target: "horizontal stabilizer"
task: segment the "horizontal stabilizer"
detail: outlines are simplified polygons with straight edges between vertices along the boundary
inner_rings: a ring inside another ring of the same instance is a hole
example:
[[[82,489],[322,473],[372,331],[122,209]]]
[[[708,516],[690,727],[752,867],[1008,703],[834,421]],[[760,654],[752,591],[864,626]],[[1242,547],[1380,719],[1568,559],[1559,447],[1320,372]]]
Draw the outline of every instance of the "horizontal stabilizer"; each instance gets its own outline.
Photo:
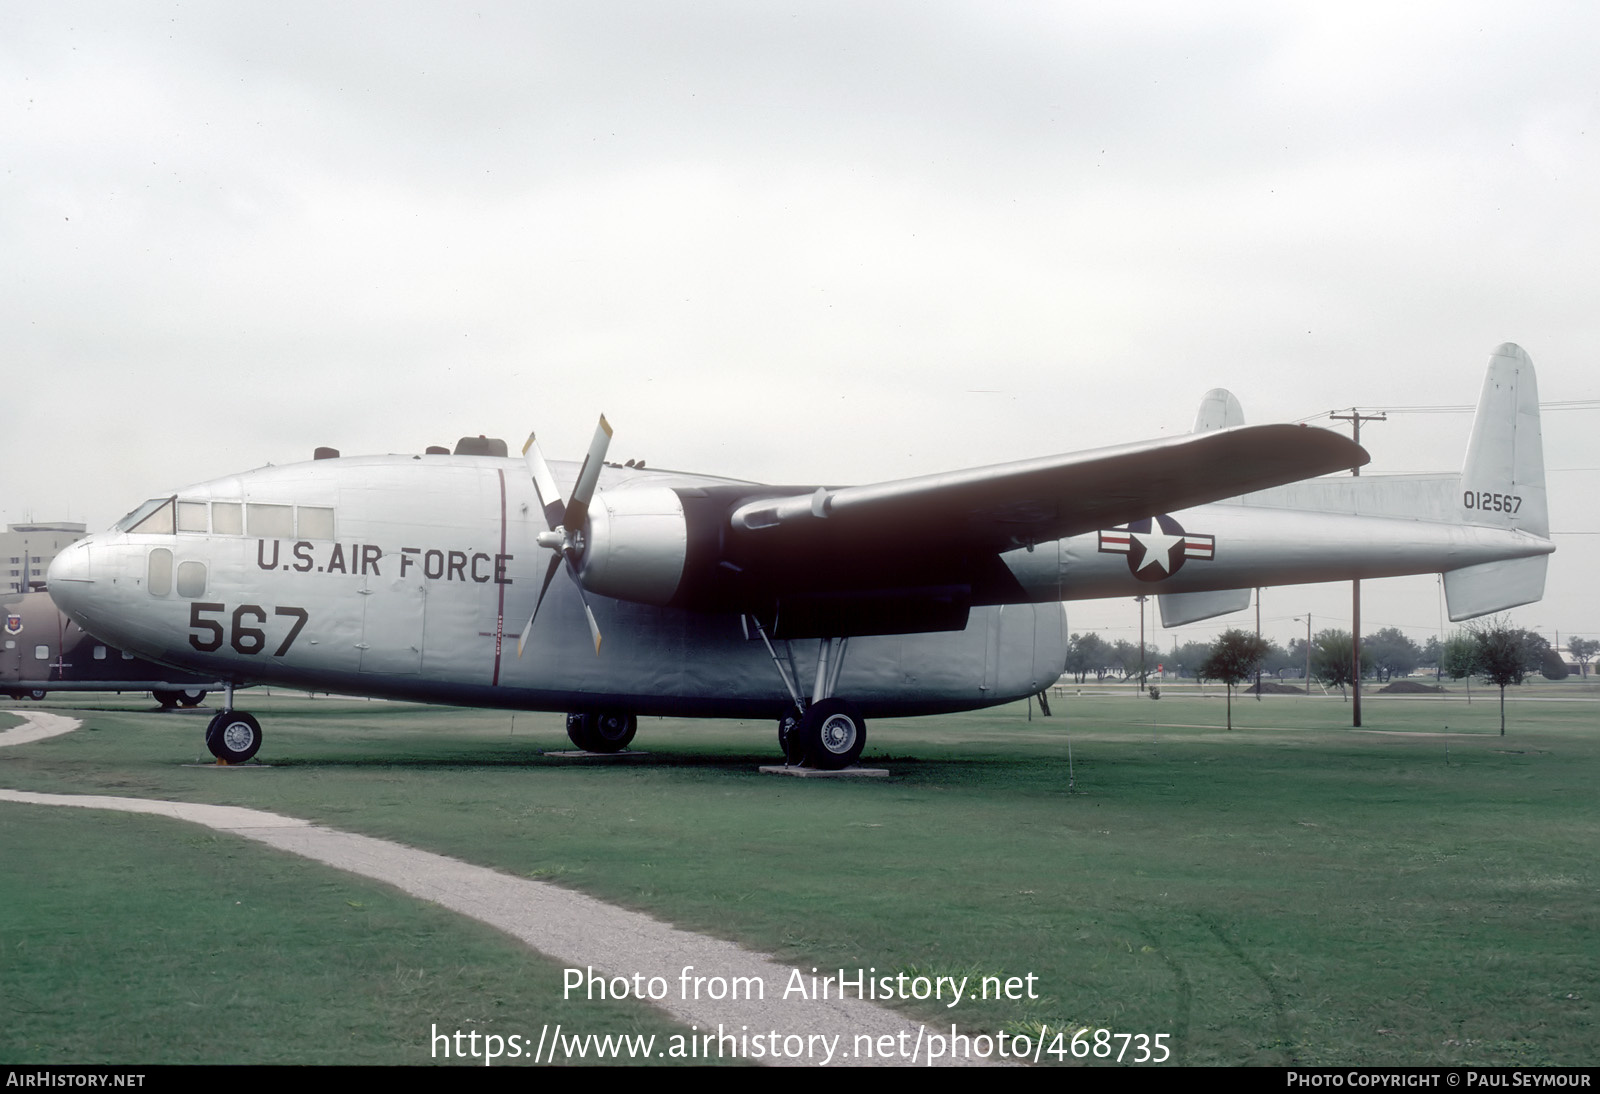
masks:
[[[1535,557],[1495,561],[1446,572],[1443,576],[1446,600],[1450,620],[1456,622],[1538,601],[1543,597],[1548,560],[1547,554]]]
[[[1240,589],[1184,593],[1163,594],[1157,595],[1163,627],[1169,628],[1247,609],[1251,601],[1251,589]]]

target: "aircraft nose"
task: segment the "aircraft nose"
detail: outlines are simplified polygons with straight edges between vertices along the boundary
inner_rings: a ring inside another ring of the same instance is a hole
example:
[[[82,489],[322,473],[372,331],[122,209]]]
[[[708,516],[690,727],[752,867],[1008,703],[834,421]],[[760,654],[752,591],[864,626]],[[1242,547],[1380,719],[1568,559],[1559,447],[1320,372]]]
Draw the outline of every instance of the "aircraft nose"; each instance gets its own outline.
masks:
[[[47,572],[47,586],[52,598],[61,610],[71,614],[75,606],[80,608],[93,583],[91,568],[92,547],[90,540],[79,540],[61,551],[52,562]]]

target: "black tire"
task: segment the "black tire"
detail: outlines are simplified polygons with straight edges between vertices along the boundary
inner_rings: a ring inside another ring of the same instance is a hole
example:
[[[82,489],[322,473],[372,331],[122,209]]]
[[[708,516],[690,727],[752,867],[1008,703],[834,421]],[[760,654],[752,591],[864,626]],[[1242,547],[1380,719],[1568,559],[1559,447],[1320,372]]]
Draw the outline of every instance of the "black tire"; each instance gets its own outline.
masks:
[[[189,689],[179,693],[179,700],[182,706],[190,708],[200,705],[209,693],[202,689]]]
[[[567,727],[569,739],[581,750],[600,753],[616,753],[624,750],[634,737],[637,729],[637,720],[633,714],[610,711],[569,713]]]
[[[152,690],[152,696],[163,709],[176,708],[182,701],[182,692],[167,690]]]
[[[215,757],[229,764],[243,763],[255,756],[262,743],[262,731],[256,719],[247,713],[238,711],[224,711],[211,718],[206,731],[206,745]]]
[[[797,731],[802,717],[791,705],[778,719],[778,741],[786,764],[798,764],[801,760],[798,750],[799,737]]]
[[[45,689],[33,689],[26,693],[27,698],[36,701],[42,701],[47,697],[48,693]]]
[[[600,712],[590,715],[591,735],[595,751],[613,753],[623,751],[634,737],[637,730],[637,720],[634,715],[620,712]]]
[[[866,741],[866,730],[864,720],[855,705],[843,699],[831,698],[815,704],[809,708],[798,727],[804,765],[823,770],[840,770],[854,765],[859,759]]]
[[[567,733],[570,741],[578,749],[584,751],[594,751],[589,715],[582,713],[569,713],[567,717]]]

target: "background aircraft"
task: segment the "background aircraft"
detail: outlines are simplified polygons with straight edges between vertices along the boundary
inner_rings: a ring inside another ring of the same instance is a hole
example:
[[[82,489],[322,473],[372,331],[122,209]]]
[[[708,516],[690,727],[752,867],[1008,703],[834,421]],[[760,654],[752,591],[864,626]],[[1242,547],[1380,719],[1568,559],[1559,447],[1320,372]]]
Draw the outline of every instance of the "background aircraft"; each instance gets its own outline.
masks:
[[[68,619],[45,592],[0,594],[0,628],[4,628],[0,646],[0,691],[17,699],[40,699],[56,691],[149,691],[163,707],[197,706],[209,691],[223,687],[217,679],[166,668],[109,646],[85,633],[77,623]]]
[[[604,463],[611,430],[603,417],[583,465],[547,464],[532,437],[518,462],[497,441],[465,440],[453,454],[325,459],[228,476],[146,502],[107,532],[73,544],[51,567],[48,586],[65,612],[91,632],[158,662],[218,675],[232,685],[255,682],[461,704],[569,711],[569,734],[579,747],[615,751],[631,741],[639,714],[776,717],[788,759],[824,767],[846,767],[861,755],[867,717],[969,709],[1024,697],[1051,683],[1063,668],[1067,639],[1062,600],[1159,592],[1174,618],[1197,619],[1236,609],[1227,589],[1443,571],[1452,618],[1465,618],[1539,598],[1549,552],[1536,386],[1527,354],[1508,343],[1493,355],[1461,474],[1300,480],[1365,464],[1366,452],[1334,433],[1300,426],[1213,428],[1165,440],[863,486],[776,486]],[[230,700],[207,728],[207,745],[224,762],[248,760],[262,740],[256,719],[233,708]]]

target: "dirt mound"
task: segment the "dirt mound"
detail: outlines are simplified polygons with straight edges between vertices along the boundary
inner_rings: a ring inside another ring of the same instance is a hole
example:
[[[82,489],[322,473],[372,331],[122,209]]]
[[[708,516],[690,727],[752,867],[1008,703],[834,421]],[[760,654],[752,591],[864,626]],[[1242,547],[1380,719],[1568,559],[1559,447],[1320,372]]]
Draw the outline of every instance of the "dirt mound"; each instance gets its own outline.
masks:
[[[1262,680],[1260,686],[1260,693],[1265,694],[1287,694],[1300,695],[1305,694],[1305,689],[1272,681]],[[1256,689],[1253,685],[1246,693],[1251,694],[1256,693]]]
[[[1435,694],[1442,693],[1446,690],[1441,686],[1424,684],[1416,681],[1408,680],[1396,680],[1377,690],[1381,693],[1392,694]]]

